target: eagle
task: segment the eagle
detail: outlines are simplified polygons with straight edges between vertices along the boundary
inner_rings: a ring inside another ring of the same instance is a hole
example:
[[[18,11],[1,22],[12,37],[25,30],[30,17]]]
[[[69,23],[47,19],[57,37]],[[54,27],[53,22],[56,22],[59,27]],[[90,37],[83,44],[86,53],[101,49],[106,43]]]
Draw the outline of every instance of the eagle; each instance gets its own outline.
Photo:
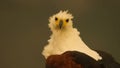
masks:
[[[72,14],[71,14],[67,11],[60,11],[49,18],[49,23],[48,25],[52,33],[52,36],[51,34],[49,41],[48,39],[48,43],[44,48],[42,52],[42,55],[45,57],[46,61],[46,66],[44,67],[49,68],[120,68],[120,64],[114,60],[114,58],[109,54],[103,51],[95,50],[92,49],[85,44],[80,36],[80,32],[75,28],[73,26],[73,20],[72,22],[73,17]]]
[[[73,20],[72,22],[73,17],[72,14],[68,13],[68,11],[61,11],[57,13],[50,17],[49,20],[50,23],[48,25],[51,31],[52,31],[52,36],[51,34],[49,41],[48,39],[48,43],[44,48],[44,49],[42,53],[46,59],[51,55],[59,55],[67,51],[77,51],[85,54],[91,57],[97,61],[102,59],[102,58],[97,52],[90,48],[85,44],[80,36],[80,32],[75,28],[73,26]]]

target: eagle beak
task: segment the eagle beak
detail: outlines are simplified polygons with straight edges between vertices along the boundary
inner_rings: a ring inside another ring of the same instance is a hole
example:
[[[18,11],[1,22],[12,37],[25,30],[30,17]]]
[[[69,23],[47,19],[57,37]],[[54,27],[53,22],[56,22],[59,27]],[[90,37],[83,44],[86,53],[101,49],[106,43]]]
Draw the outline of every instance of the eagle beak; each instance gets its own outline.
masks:
[[[63,21],[61,20],[59,23],[59,28],[61,29],[63,25]]]

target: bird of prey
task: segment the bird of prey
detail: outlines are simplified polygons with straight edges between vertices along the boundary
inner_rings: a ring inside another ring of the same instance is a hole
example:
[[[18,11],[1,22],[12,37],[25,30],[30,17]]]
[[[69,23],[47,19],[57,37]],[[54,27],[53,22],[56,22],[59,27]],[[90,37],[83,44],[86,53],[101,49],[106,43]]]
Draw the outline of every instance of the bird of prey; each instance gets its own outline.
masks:
[[[73,18],[72,14],[71,14],[67,11],[60,11],[49,18],[49,23],[48,25],[51,31],[52,31],[52,36],[51,34],[49,41],[48,39],[48,43],[44,48],[44,49],[42,53],[46,59],[50,56],[53,55],[60,55],[67,51],[75,51],[83,53],[88,56],[92,58],[97,61],[101,60],[102,58],[96,51],[88,47],[83,41],[80,36],[80,32],[75,28],[73,27],[73,23],[74,24],[72,20]]]
[[[55,14],[49,18],[49,26],[52,32],[52,36],[51,34],[49,41],[48,39],[48,43],[44,48],[44,49],[42,53],[46,59],[46,68],[120,68],[120,64],[114,60],[114,58],[109,54],[105,52],[97,50],[94,50],[88,47],[82,40],[80,36],[80,32],[75,28],[74,29],[72,20],[73,18],[72,14],[68,13],[68,11],[60,11],[60,12]]]

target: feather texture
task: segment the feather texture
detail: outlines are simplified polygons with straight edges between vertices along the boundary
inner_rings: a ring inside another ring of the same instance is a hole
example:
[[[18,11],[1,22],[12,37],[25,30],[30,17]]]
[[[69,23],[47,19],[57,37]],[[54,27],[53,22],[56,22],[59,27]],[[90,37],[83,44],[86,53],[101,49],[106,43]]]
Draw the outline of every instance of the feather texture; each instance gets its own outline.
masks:
[[[98,53],[87,46],[82,40],[80,36],[80,32],[75,28],[73,28],[73,24],[72,19],[73,18],[72,14],[68,13],[68,11],[60,11],[60,12],[50,17],[49,21],[49,23],[50,21],[49,26],[52,32],[52,36],[51,34],[49,41],[48,39],[48,43],[44,48],[44,49],[42,53],[45,57],[47,59],[48,56],[53,55],[59,55],[67,51],[77,51],[85,54],[91,57],[97,61],[102,59],[102,58]],[[57,29],[56,26],[57,28],[55,18],[56,17],[61,20],[64,20],[69,19],[69,22],[66,23],[65,27],[61,29]]]

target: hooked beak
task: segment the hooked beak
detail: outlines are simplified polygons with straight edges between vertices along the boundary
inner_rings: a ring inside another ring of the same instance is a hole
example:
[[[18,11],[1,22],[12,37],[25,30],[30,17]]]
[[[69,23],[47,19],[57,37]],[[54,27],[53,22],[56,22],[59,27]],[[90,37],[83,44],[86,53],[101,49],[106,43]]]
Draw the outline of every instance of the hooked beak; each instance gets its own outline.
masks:
[[[59,28],[61,29],[63,25],[63,21],[61,20],[59,23]]]

